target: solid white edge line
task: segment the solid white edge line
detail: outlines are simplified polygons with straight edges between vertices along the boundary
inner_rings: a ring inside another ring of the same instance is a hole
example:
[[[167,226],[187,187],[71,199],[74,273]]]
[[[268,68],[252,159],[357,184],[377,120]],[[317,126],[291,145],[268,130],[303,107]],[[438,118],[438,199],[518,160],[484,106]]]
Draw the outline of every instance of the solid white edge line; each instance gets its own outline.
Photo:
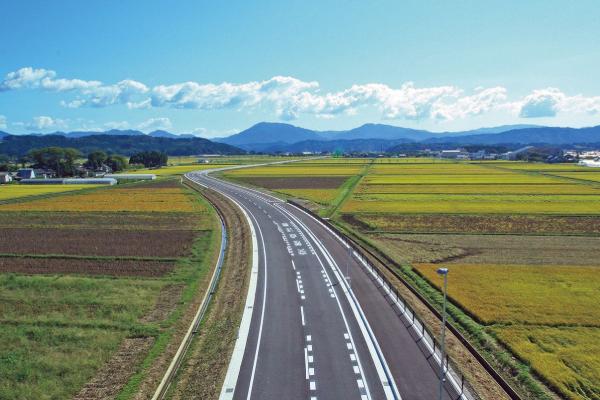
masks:
[[[248,339],[257,287],[259,263],[257,235],[253,225],[248,215],[238,202],[226,194],[219,191],[220,194],[226,197],[235,204],[241,210],[247,221],[251,231],[252,243],[252,266],[250,274],[249,286],[243,313],[238,333],[225,378],[221,390],[219,400],[228,400],[233,398],[243,359]],[[190,174],[189,179],[193,180],[193,174]]]

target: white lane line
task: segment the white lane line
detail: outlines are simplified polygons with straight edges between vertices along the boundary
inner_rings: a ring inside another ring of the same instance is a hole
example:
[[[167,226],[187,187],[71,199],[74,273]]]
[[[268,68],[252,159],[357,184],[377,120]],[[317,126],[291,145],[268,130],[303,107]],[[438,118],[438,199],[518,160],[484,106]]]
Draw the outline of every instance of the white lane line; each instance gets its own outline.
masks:
[[[309,358],[308,353],[306,346],[304,349],[305,361],[305,379],[309,380],[309,368],[308,363],[309,365],[308,356]]]
[[[264,237],[262,231],[258,222],[252,213],[250,213],[256,224],[261,238],[261,242],[263,247],[263,256],[264,278],[264,283],[263,300],[259,328],[256,348],[254,358],[251,375],[247,397],[247,400],[250,400],[252,392],[256,369],[259,351],[261,346],[261,342],[264,320],[266,304],[267,290],[267,265],[266,246],[264,241]]]
[[[387,398],[390,399],[401,399],[399,392],[388,365],[363,311],[347,281],[343,279],[339,267],[325,246],[307,226],[294,215],[290,212],[277,205],[274,206],[278,208],[286,213],[303,228],[319,249],[326,259],[336,278],[341,285],[342,290],[346,297],[365,340]],[[300,209],[298,209],[318,223],[320,222]],[[362,371],[362,366],[359,366]]]
[[[310,382],[309,386],[311,391],[315,391],[316,389],[316,382],[314,381],[310,381]]]
[[[301,316],[302,326],[305,326],[305,319],[303,306],[300,306]]]
[[[295,271],[296,269],[295,265],[294,260],[291,260],[292,267]],[[299,275],[299,272],[298,273]]]
[[[312,340],[312,336],[311,335],[307,335],[306,337],[306,341],[309,342],[313,341]]]

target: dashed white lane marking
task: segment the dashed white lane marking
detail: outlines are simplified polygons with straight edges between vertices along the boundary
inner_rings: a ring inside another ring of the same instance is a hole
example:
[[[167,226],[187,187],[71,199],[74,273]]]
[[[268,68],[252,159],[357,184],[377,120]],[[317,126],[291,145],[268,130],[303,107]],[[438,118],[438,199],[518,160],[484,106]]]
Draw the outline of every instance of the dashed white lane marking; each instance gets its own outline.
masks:
[[[315,391],[316,389],[316,382],[314,381],[310,381],[310,389],[311,391]]]
[[[344,338],[345,340],[349,340],[349,336],[348,333],[344,333]]]
[[[309,342],[313,341],[312,340],[312,336],[311,335],[307,335],[306,337],[306,341]]]
[[[306,347],[304,348],[305,362],[305,379],[307,379],[308,381],[309,377],[308,370],[309,370],[308,363],[309,365],[308,358],[308,351]]]
[[[294,260],[291,260],[292,267],[295,271],[296,269],[295,265]],[[298,274],[299,276],[299,271]]]
[[[301,316],[302,326],[305,326],[305,319],[303,306],[300,306]]]

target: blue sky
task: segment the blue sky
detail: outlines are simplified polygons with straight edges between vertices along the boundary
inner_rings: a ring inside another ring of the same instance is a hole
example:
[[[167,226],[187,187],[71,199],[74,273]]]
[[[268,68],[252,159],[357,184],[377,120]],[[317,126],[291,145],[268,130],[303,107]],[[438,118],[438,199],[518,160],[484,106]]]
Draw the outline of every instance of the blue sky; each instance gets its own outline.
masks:
[[[442,131],[515,123],[579,126],[600,125],[600,4],[596,1],[422,1],[240,1],[220,2],[186,1],[23,1],[3,2],[0,47],[0,129],[16,133],[87,129],[130,128],[148,131],[161,127],[176,132],[192,132],[207,137],[228,135],[260,121],[280,121],[315,129],[345,129],[372,122]]]

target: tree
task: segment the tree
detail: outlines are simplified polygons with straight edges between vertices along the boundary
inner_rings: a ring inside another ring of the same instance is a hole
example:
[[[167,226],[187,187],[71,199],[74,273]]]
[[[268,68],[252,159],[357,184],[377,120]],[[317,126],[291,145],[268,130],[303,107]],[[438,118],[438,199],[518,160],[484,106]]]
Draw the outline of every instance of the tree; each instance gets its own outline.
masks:
[[[167,164],[168,158],[167,154],[162,152],[154,151],[144,151],[133,154],[130,158],[129,164],[143,164],[146,168],[157,167],[163,166]]]
[[[106,164],[108,156],[105,152],[101,151],[95,151],[88,154],[88,158],[84,165],[85,167],[94,170],[99,170],[102,166]]]
[[[83,155],[77,150],[72,148],[50,147],[39,149],[34,149],[29,152],[29,156],[33,162],[35,168],[53,169],[59,177],[68,176],[73,176],[75,173],[75,160]]]
[[[112,170],[114,172],[122,171],[123,170],[127,167],[128,161],[126,157],[119,155],[112,155],[107,158],[106,163]]]

